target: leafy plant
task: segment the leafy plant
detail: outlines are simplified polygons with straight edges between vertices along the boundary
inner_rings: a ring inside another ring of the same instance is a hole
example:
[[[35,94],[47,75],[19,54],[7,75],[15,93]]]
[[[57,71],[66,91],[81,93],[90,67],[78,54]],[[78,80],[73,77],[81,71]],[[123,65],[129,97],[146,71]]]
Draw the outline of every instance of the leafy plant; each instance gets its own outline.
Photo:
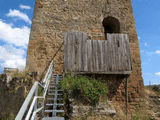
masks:
[[[100,81],[93,78],[86,77],[86,76],[79,75],[72,77],[71,75],[67,75],[64,80],[61,81],[61,87],[63,91],[67,94],[71,94],[73,97],[78,99],[82,101],[84,101],[88,103],[94,104],[99,101],[100,96],[102,96],[106,94],[107,90],[107,89],[106,85],[101,82]]]

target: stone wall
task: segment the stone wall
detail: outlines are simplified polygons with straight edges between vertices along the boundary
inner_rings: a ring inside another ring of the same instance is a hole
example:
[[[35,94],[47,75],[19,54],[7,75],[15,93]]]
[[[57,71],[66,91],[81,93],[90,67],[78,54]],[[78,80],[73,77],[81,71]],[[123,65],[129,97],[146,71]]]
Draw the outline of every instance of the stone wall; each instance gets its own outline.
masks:
[[[84,120],[82,119],[91,120],[110,120],[112,117],[112,119],[116,118],[117,115],[118,117],[118,112],[117,114],[111,102],[109,101],[105,101],[107,102],[99,102],[96,106],[86,105],[80,104],[76,104],[74,103],[73,105],[72,101],[70,106],[72,111],[70,118],[70,119],[77,120]]]
[[[133,71],[129,79],[129,99],[131,109],[134,109],[134,106],[139,107],[139,104],[137,104],[137,101],[141,101],[143,94],[144,85],[143,84],[143,80],[141,74],[141,66],[140,53],[139,46],[134,18],[132,9],[131,0],[36,0],[34,15],[33,19],[32,24],[30,39],[28,48],[28,52],[26,69],[32,72],[37,70],[39,74],[43,72],[45,68],[48,64],[52,57],[56,52],[58,48],[63,41],[64,37],[64,33],[70,31],[80,31],[88,33],[88,38],[94,40],[101,39],[99,40],[105,39],[104,34],[104,28],[102,23],[104,19],[109,16],[114,17],[119,20],[120,24],[120,33],[124,33],[129,35],[131,55],[132,59],[132,65]],[[110,80],[114,82],[112,83],[118,84],[117,88],[115,92],[115,96],[112,99],[116,101],[124,103],[125,93],[124,95],[125,89],[125,81],[116,78]],[[63,53],[64,48],[63,47],[54,60],[55,68],[55,73],[63,73],[63,60],[64,56]]]

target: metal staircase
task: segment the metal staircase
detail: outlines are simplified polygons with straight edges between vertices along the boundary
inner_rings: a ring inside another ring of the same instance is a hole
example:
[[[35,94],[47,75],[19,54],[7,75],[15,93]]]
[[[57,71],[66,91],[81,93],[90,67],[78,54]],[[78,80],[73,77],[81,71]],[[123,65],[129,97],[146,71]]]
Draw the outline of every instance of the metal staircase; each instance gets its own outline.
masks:
[[[15,119],[16,120],[55,120],[64,120],[63,114],[64,114],[63,94],[63,92],[60,88],[59,84],[63,77],[62,75],[54,75],[53,72],[53,60],[50,64],[46,74],[42,82],[35,82],[27,96],[24,102]]]
[[[50,81],[49,89],[48,92],[47,103],[44,105],[46,105],[45,109],[46,108],[44,111],[45,114],[49,114],[47,116],[49,117],[45,117],[41,120],[64,120],[64,117],[57,117],[61,114],[59,113],[64,113],[63,107],[64,105],[65,104],[61,103],[63,100],[62,95],[63,97],[63,91],[60,89],[59,84],[60,80],[62,80],[62,75],[53,75],[53,80]]]

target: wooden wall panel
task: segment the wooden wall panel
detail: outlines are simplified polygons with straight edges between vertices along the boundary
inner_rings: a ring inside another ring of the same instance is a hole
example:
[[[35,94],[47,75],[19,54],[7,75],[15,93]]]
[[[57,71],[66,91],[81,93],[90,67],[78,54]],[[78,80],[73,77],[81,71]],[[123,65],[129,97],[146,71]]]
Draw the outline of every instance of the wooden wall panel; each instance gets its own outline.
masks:
[[[65,32],[64,52],[64,69],[65,73],[73,73],[71,72],[80,73],[89,73],[108,74],[130,74],[132,69],[131,64],[131,58],[130,53],[129,40],[127,34],[107,34],[107,40],[87,40],[87,34],[82,32],[67,32],[66,34]]]

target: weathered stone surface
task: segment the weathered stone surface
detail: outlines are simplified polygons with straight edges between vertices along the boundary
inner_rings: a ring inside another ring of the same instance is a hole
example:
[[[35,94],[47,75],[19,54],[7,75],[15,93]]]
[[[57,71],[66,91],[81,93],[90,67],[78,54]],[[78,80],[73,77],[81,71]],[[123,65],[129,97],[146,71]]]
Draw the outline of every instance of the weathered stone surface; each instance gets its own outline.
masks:
[[[88,119],[90,117],[94,117],[106,119],[108,117],[112,117],[116,115],[116,112],[114,108],[109,102],[109,101],[107,102],[100,102],[95,106],[84,105],[80,104],[82,105],[78,104],[71,104],[72,114],[71,113],[71,118],[75,120],[78,119],[86,118]]]
[[[36,0],[34,15],[32,23],[32,27],[28,49],[27,62],[26,69],[30,71],[37,71],[39,74],[43,72],[45,68],[48,64],[60,45],[63,41],[64,37],[64,33],[70,31],[80,31],[88,33],[88,38],[95,40],[100,39],[105,39],[104,32],[104,28],[102,23],[104,18],[110,16],[114,17],[119,20],[120,24],[120,33],[128,34],[130,42],[130,48],[132,60],[132,67],[133,71],[129,78],[129,104],[130,102],[129,108],[132,109],[139,107],[138,102],[140,101],[144,94],[143,90],[144,88],[141,69],[141,64],[139,46],[134,18],[132,9],[131,0]],[[110,90],[114,93],[111,98],[115,101],[118,101],[121,107],[125,109],[125,79],[121,79],[121,77],[114,76],[110,77],[105,76],[107,81],[107,79],[112,81],[111,86],[115,86],[113,90]],[[64,49],[63,47],[57,55],[54,60],[55,68],[55,73],[63,73],[63,67]],[[132,102],[136,102],[137,104],[132,105]]]

